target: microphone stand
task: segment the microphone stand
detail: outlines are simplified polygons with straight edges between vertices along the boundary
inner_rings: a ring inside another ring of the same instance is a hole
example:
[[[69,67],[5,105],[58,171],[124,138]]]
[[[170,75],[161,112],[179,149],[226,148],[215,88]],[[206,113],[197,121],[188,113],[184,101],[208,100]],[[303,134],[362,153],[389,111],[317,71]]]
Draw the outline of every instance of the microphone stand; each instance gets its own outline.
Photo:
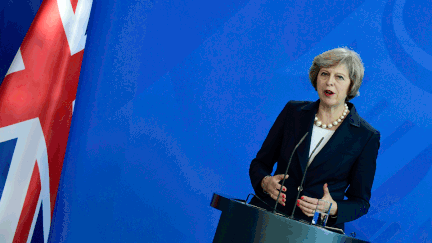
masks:
[[[308,134],[308,131],[301,139],[299,142],[295,147],[290,157],[289,162],[286,169],[281,186],[281,191],[280,189],[276,200],[276,202],[273,211],[274,214],[276,212],[276,208],[278,203],[278,200],[282,191],[282,188],[284,184],[288,170],[290,166],[293,155],[296,150],[300,144],[301,144]]]
[[[315,147],[311,154],[310,155],[308,159],[308,163],[306,167],[303,175],[302,180],[298,189],[298,192],[296,200],[297,201],[299,197],[301,192],[303,189],[303,184],[305,177],[307,171],[310,164],[309,161],[311,157],[314,153],[315,151],[319,146],[322,141],[323,141],[324,137],[321,138],[321,139]],[[292,219],[294,218],[294,214],[297,204],[295,203],[292,213],[290,217]]]

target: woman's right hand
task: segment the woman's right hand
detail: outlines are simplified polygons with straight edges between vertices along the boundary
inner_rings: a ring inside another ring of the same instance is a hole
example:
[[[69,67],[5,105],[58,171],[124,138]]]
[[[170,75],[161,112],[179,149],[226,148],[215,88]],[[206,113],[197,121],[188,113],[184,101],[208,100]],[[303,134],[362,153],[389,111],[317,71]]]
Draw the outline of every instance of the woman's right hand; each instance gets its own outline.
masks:
[[[261,183],[262,189],[266,192],[276,201],[277,198],[279,193],[279,190],[281,190],[281,185],[279,182],[283,180],[284,176],[283,174],[278,174],[280,175],[270,176],[264,177],[264,178]],[[279,203],[284,206],[286,201],[286,196],[284,192],[286,192],[286,187],[282,187],[282,191],[279,197],[278,203]],[[288,175],[285,177],[288,178]]]

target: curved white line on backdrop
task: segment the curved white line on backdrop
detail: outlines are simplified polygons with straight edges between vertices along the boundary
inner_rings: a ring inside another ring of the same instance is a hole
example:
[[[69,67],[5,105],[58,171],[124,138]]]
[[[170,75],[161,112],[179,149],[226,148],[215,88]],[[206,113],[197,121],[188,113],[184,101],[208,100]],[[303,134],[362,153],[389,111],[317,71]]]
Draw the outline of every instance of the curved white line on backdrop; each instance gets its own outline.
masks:
[[[308,71],[312,63],[314,57],[326,51],[331,47],[340,47],[345,46],[355,40],[361,41],[364,38],[370,38],[370,30],[379,32],[382,13],[387,2],[385,1],[367,0],[352,12],[329,33],[310,49],[297,59],[291,62],[280,71],[284,72],[288,72],[293,75],[303,75],[308,76]],[[365,26],[361,31],[350,31],[353,27],[358,25]]]
[[[393,25],[396,37],[403,48],[415,61],[430,71],[432,71],[432,56],[420,48],[416,44],[410,37],[406,30],[403,20],[403,11],[405,3],[405,0],[396,0],[393,11]]]
[[[43,217],[44,233],[44,242],[47,242],[51,218],[50,216],[51,208],[49,193],[49,172],[47,156],[47,150],[44,136],[39,118],[35,118],[15,124],[6,127],[0,128],[0,142],[4,142],[13,139],[18,138],[16,144],[5,185],[0,204],[0,242],[12,243],[28,190],[34,166],[37,160],[41,181],[41,192],[39,196],[39,201],[43,201],[44,213]],[[31,231],[28,237],[31,238],[33,232]],[[33,230],[35,222],[32,222]],[[38,219],[37,215],[32,218]]]

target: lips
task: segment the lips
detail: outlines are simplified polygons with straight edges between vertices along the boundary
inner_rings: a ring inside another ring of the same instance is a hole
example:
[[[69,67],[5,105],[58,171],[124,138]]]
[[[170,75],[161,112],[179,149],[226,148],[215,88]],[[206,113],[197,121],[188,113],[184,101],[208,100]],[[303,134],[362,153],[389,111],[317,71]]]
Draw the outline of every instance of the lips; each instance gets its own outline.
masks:
[[[330,96],[336,94],[332,91],[330,90],[325,90],[324,93],[326,96]]]

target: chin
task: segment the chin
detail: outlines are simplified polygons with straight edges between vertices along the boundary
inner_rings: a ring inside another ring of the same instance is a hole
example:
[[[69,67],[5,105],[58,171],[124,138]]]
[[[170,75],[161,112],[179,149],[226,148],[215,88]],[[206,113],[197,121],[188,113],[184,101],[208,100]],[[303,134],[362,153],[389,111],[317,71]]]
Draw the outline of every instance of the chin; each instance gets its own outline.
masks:
[[[320,100],[323,104],[323,105],[331,107],[333,106],[337,106],[343,103],[339,103],[338,101],[332,100],[328,100],[322,99]]]

